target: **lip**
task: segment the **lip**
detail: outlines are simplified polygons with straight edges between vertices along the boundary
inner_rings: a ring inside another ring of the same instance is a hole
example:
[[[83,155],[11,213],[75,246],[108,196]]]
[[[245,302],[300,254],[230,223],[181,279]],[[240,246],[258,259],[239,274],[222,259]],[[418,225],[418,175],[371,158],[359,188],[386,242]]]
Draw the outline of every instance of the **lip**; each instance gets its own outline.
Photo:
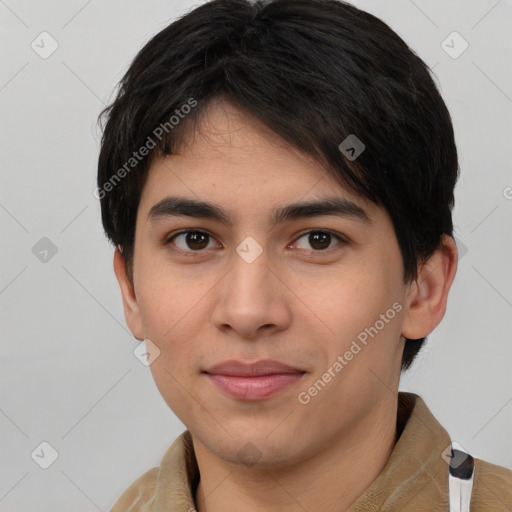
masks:
[[[207,369],[205,373],[213,374],[246,377],[262,376],[266,375],[292,373],[302,373],[305,371],[274,360],[266,359],[268,360],[262,360],[252,363],[246,363],[235,360],[230,360],[219,363]]]
[[[217,388],[232,397],[240,400],[253,401],[261,400],[277,394],[300,380],[306,372],[283,363],[272,360],[263,360],[253,363],[245,363],[235,360],[231,360],[214,365],[204,372]]]

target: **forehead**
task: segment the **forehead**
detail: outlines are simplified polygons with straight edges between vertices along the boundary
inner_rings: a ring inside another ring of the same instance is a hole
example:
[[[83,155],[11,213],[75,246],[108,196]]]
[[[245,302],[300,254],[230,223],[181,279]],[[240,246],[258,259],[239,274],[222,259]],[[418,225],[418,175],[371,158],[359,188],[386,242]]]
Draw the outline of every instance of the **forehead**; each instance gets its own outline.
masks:
[[[231,169],[231,163],[236,170],[248,172],[254,170],[263,177],[270,164],[273,170],[280,168],[284,171],[295,170],[294,174],[326,175],[326,171],[321,164],[309,155],[290,144],[272,130],[259,119],[240,109],[228,102],[216,99],[206,106],[197,124],[192,128],[185,118],[183,135],[180,139],[180,145],[168,158],[168,162],[179,157],[201,161],[200,166],[214,169],[216,161],[221,161],[221,165]],[[248,164],[245,168],[241,168],[240,162]]]
[[[149,170],[149,175],[141,199],[141,207],[145,207],[147,213],[166,197],[186,197],[197,202],[222,204],[247,211],[272,210],[274,222],[279,215],[275,207],[317,200],[339,198],[344,200],[346,209],[367,211],[367,218],[377,206],[367,199],[357,196],[339,183],[317,160],[289,144],[259,120],[225,102],[215,102],[208,106],[197,126],[184,134],[183,142],[173,154],[154,160]],[[189,203],[189,210],[194,206]]]

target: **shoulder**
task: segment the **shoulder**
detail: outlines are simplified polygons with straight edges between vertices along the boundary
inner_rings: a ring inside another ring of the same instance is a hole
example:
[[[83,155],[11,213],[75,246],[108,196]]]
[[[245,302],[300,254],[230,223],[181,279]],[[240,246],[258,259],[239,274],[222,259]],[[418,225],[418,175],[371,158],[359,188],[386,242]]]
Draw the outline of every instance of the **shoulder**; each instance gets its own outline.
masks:
[[[159,467],[154,467],[142,475],[129,486],[118,499],[109,512],[144,512],[153,499],[155,491]]]
[[[195,482],[199,476],[196,459],[193,450],[193,445],[190,432],[187,430],[179,435],[167,450],[161,460],[160,465],[147,471],[130,485],[118,499],[109,512],[145,512],[149,510],[163,510],[166,503],[184,503],[184,510],[188,510],[193,502],[193,497],[191,493],[191,482]]]
[[[475,470],[472,499],[471,502],[471,510],[477,512],[484,512],[502,511],[512,509],[512,470],[475,458]]]

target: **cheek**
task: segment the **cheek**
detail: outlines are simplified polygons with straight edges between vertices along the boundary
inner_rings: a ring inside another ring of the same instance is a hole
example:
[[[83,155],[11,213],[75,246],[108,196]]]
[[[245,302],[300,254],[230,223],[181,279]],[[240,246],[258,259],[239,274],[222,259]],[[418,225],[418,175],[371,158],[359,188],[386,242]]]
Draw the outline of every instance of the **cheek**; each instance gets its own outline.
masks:
[[[353,351],[347,356],[351,360],[357,360],[357,364],[349,363],[350,368],[387,364],[395,355],[396,345],[400,339],[402,299],[401,291],[394,271],[382,272],[382,267],[369,265],[356,271],[335,276],[323,287],[314,286],[310,283],[304,283],[304,290],[309,289],[308,304],[321,320],[320,324],[323,333],[324,346],[328,352],[329,364],[333,364],[339,355],[343,356],[347,351]]]
[[[147,337],[154,337],[165,343],[168,338],[175,336],[177,332],[183,332],[185,325],[190,324],[192,318],[198,314],[201,306],[201,302],[207,294],[212,285],[202,279],[193,279],[185,276],[175,268],[164,262],[154,261],[145,265],[142,257],[140,263],[139,281],[140,285],[137,288],[137,299],[144,331]]]
[[[337,339],[348,342],[368,325],[370,321],[374,322],[380,311],[381,305],[385,300],[382,295],[383,291],[377,277],[370,278],[370,273],[366,271],[353,271],[349,273],[342,272],[325,282],[323,286],[316,286],[312,283],[305,283],[304,293],[312,309],[329,329],[330,333]]]

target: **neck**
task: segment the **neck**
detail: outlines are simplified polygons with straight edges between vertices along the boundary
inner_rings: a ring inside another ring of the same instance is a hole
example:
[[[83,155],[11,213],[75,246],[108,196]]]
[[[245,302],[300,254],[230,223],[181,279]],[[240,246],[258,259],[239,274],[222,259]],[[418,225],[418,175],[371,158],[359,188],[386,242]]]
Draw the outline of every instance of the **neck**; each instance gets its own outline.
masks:
[[[201,476],[196,495],[196,507],[199,512],[234,512],[240,510],[247,512],[281,512],[284,508],[288,511],[320,510],[346,512],[371,483],[377,478],[390,456],[396,442],[397,396],[390,400],[384,400],[350,431],[342,433],[322,451],[291,466],[262,469],[255,466],[251,468],[230,463],[218,458],[201,443],[194,439],[194,448]]]

